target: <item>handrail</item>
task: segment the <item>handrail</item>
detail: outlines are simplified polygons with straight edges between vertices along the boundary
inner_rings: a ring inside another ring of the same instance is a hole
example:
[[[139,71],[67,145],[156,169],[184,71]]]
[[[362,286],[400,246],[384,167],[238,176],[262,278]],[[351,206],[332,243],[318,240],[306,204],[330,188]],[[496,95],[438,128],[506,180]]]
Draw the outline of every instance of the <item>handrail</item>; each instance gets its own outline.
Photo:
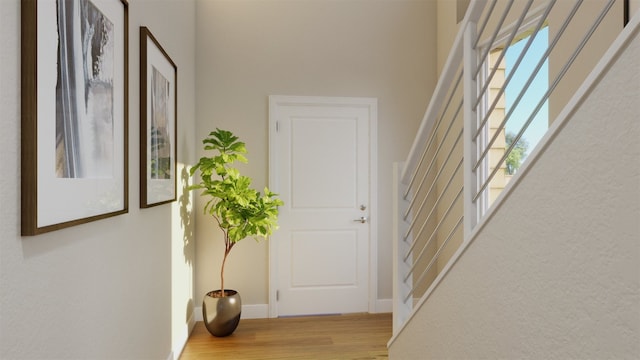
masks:
[[[441,104],[443,99],[446,95],[446,91],[456,75],[456,71],[461,63],[462,53],[462,33],[458,32],[451,51],[449,54],[441,75],[437,83],[435,90],[419,128],[407,158],[407,162],[402,170],[400,178],[403,183],[407,183],[410,169],[415,169],[417,154],[423,149],[426,138],[429,136],[437,108]],[[472,20],[477,21],[487,1],[488,0],[472,0],[462,22],[464,24]]]

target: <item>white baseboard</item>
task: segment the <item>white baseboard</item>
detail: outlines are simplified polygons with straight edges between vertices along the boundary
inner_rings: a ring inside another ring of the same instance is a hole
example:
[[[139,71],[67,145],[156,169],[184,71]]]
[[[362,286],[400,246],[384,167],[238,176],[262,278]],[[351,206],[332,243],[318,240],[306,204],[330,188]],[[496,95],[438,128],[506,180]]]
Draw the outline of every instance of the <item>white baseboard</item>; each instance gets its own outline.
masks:
[[[243,305],[241,318],[246,319],[260,319],[269,317],[268,310],[268,304],[256,304],[254,305]]]
[[[252,304],[250,305],[243,305],[242,308],[241,319],[257,319],[268,318],[268,304]],[[202,307],[195,307],[194,309],[195,317],[195,321],[203,321]]]
[[[241,319],[261,319],[269,317],[269,308],[268,304],[252,304],[250,305],[243,305],[242,310]],[[376,302],[375,313],[391,313],[393,308],[393,303],[392,299],[377,299]],[[202,311],[202,307],[195,307],[194,309],[195,321],[203,321]]]
[[[186,326],[185,333],[181,334],[180,339],[176,340],[174,344],[173,343],[174,348],[169,355],[168,360],[174,360],[180,357],[188,340],[190,335],[194,328],[197,316],[196,313],[192,313],[189,319],[185,325]],[[202,318],[201,312],[202,314],[201,307],[199,313]],[[194,311],[198,311],[195,308]],[[175,354],[178,354],[176,358]]]
[[[393,300],[391,299],[379,299],[377,300],[376,301],[376,313],[391,313],[393,309]]]
[[[250,305],[243,305],[241,319],[261,319],[269,317],[269,308],[268,304],[254,304]],[[202,311],[202,307],[195,307],[194,312],[188,323],[188,334],[183,340],[182,345],[179,350],[175,349],[171,352],[167,358],[167,360],[175,360],[174,353],[181,354],[188,339],[189,335],[194,327],[196,321],[203,321]],[[392,313],[393,303],[392,299],[377,299],[375,309],[376,313]]]

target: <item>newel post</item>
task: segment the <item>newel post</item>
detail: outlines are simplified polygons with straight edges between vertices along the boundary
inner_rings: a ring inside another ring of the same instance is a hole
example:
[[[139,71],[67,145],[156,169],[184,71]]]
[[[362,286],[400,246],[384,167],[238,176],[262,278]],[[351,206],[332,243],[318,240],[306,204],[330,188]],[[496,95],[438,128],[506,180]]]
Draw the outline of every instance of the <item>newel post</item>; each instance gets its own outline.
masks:
[[[411,266],[404,261],[404,256],[409,250],[411,244],[404,240],[404,235],[408,229],[408,224],[403,218],[403,214],[407,211],[408,203],[404,198],[404,194],[407,188],[401,181],[401,175],[405,163],[393,163],[393,187],[394,191],[393,198],[393,277],[393,334],[395,335],[402,328],[409,317],[413,309],[412,298],[405,300],[411,291],[412,281],[412,276],[405,282],[405,278],[408,274]]]
[[[463,45],[463,58],[464,106],[463,110],[464,118],[464,191],[463,195],[464,203],[464,239],[467,241],[480,216],[481,206],[480,202],[482,197],[479,197],[477,201],[473,201],[477,192],[479,175],[477,172],[481,167],[474,171],[474,167],[477,157],[478,149],[478,145],[475,139],[474,139],[477,127],[477,116],[478,108],[473,106],[478,95],[478,85],[476,71],[478,64],[478,51],[476,47],[477,29],[477,22],[469,21],[464,32]]]

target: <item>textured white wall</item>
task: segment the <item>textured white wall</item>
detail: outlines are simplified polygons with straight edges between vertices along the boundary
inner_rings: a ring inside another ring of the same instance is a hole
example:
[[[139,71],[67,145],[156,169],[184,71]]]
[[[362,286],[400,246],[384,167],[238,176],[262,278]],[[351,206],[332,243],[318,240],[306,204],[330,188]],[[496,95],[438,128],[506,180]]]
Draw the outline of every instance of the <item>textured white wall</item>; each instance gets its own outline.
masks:
[[[544,152],[482,230],[390,348],[390,359],[438,358],[629,359],[640,356],[640,166],[640,126],[637,120],[640,112],[640,40],[637,29],[631,44],[557,135]]]
[[[184,336],[192,291],[190,269],[193,256],[193,246],[185,246],[185,234],[190,234],[191,225],[183,226],[175,204],[139,210],[138,160],[139,112],[139,25],[148,25],[178,66],[179,163],[192,162],[195,153],[193,144],[195,119],[194,80],[195,6],[192,0],[142,0],[130,1],[129,90],[129,214],[32,237],[20,237],[20,0],[0,0],[0,122],[2,126],[0,134],[2,174],[0,181],[0,359],[166,359],[172,351],[172,344]],[[182,256],[181,266],[172,266],[172,259],[176,256]]]
[[[249,165],[240,168],[254,178],[254,185],[260,190],[268,181],[268,95],[357,96],[378,98],[378,184],[379,190],[378,229],[379,299],[391,299],[391,170],[393,162],[405,158],[435,83],[435,1],[298,1],[292,0],[256,1],[217,1],[203,0],[197,2],[197,64],[198,142],[216,126],[233,130],[248,145]],[[268,243],[242,242],[233,250],[227,263],[225,284],[242,292],[243,304],[266,304],[268,300]],[[197,217],[197,241],[196,300],[217,286],[221,254],[219,234],[210,218]]]

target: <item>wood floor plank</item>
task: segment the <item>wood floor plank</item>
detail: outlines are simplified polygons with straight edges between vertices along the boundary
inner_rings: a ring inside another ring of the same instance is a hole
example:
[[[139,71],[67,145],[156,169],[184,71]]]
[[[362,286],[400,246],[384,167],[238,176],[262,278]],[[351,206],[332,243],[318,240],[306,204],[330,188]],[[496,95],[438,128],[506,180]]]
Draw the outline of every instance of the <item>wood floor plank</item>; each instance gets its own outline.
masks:
[[[211,359],[327,359],[355,359],[359,360],[372,359],[388,359],[386,343],[391,338],[392,322],[391,314],[351,314],[342,315],[264,319],[242,319],[237,329],[231,336],[220,338],[210,335],[201,321],[197,323],[181,355],[180,360]]]

